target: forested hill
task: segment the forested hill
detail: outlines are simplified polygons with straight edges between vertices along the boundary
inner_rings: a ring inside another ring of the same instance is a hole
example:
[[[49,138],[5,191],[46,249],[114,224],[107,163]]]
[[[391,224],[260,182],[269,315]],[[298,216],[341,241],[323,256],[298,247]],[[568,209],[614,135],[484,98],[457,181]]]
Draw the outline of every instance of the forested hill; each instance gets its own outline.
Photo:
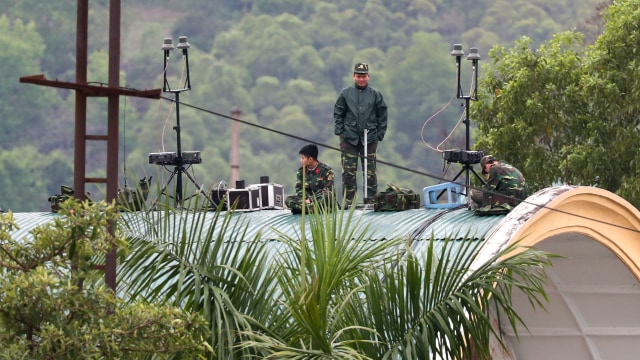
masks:
[[[243,120],[279,131],[275,132],[241,124],[240,174],[247,183],[256,183],[262,174],[285,186],[285,192],[292,192],[302,138],[337,148],[337,139],[333,134],[332,108],[339,90],[351,83],[352,64],[359,61],[370,63],[371,85],[382,92],[389,107],[389,131],[379,150],[379,159],[402,167],[379,165],[379,187],[391,182],[417,190],[439,181],[423,174],[451,177],[458,169],[443,173],[442,155],[432,148],[463,148],[465,141],[461,102],[456,99],[455,61],[450,55],[452,43],[461,43],[466,53],[470,47],[477,47],[484,58],[495,44],[508,45],[525,35],[538,45],[559,32],[575,28],[585,33],[588,42],[599,32],[597,10],[600,0],[256,0],[123,0],[121,86],[143,89],[162,88],[163,59],[160,48],[164,37],[188,36],[191,46],[189,55],[192,90],[181,94],[180,101],[193,106],[180,106],[182,150],[201,151],[203,162],[192,169],[197,180],[206,187],[230,179],[231,121],[214,113],[228,115],[233,107],[240,109]],[[48,196],[59,192],[61,184],[72,185],[74,106],[74,92],[18,83],[21,76],[43,73],[50,79],[75,81],[76,0],[0,0],[0,41],[3,45],[0,90],[1,99],[0,164],[0,208],[15,211],[36,211],[49,209]],[[122,98],[120,108],[122,186],[133,186],[144,174],[159,178],[160,167],[148,164],[148,153],[176,150],[175,109],[169,101]],[[88,82],[108,83],[108,1],[90,1],[89,67]],[[90,133],[105,133],[107,114],[106,99],[91,99],[88,108]],[[88,149],[87,168],[91,176],[104,176],[106,149],[94,145]],[[322,146],[319,159],[332,165],[338,174],[337,190],[341,192],[339,152]],[[166,71],[170,81],[177,85],[185,74],[177,61]],[[471,78],[471,65],[465,61],[461,68],[465,94]],[[89,190],[99,199],[104,189]],[[290,133],[298,138],[287,137],[278,132]]]

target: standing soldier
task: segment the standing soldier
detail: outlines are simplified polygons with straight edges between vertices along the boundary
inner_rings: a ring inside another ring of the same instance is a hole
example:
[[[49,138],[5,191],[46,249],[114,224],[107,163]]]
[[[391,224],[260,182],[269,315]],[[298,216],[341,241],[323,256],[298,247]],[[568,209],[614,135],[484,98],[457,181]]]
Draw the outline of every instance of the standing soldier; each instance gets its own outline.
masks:
[[[378,142],[383,140],[387,129],[387,106],[381,93],[368,85],[370,77],[368,72],[369,66],[364,63],[357,63],[354,67],[353,77],[355,86],[350,86],[341,90],[334,107],[334,119],[335,123],[334,134],[339,136],[340,147],[342,151],[341,157],[343,190],[345,194],[344,205],[351,205],[357,192],[356,175],[359,157],[363,171],[363,176],[367,176],[367,187],[364,200],[364,204],[372,204],[377,190],[377,176],[376,155]],[[367,174],[364,174],[364,156],[367,156]]]

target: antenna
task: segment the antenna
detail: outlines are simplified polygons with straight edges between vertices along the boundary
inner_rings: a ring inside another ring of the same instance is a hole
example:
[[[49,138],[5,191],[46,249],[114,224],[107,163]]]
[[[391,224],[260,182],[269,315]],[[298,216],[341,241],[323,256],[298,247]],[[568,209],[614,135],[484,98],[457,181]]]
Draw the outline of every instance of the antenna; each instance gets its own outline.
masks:
[[[461,59],[464,54],[461,44],[454,44],[451,56],[455,56],[456,66],[457,94],[457,98],[465,100],[465,118],[463,122],[465,125],[465,149],[444,150],[443,155],[443,159],[448,162],[456,162],[462,164],[462,170],[454,177],[453,182],[463,173],[465,173],[465,188],[468,205],[472,201],[470,194],[470,174],[473,173],[480,182],[485,184],[485,181],[473,169],[472,165],[479,163],[484,155],[483,151],[470,151],[470,100],[478,101],[478,94],[477,90],[478,84],[478,62],[481,58],[476,47],[469,48],[469,54],[466,59],[472,62],[473,78],[473,87],[470,95],[464,95],[461,85]]]
[[[202,187],[198,185],[195,179],[187,170],[194,164],[200,164],[202,160],[200,155],[200,151],[182,151],[181,136],[180,114],[179,109],[180,102],[179,97],[182,92],[191,90],[190,74],[189,70],[188,51],[190,44],[186,36],[179,36],[178,45],[174,47],[172,38],[165,38],[162,46],[164,69],[163,73],[164,77],[163,92],[174,94],[174,98],[176,117],[176,124],[173,128],[176,132],[176,152],[149,153],[149,163],[159,165],[165,167],[170,166],[174,166],[171,174],[162,188],[158,196],[159,197],[167,192],[167,188],[172,179],[175,177],[176,181],[174,196],[166,195],[174,198],[176,206],[182,207],[185,199],[183,197],[183,173],[197,187],[198,193],[202,193]],[[172,89],[168,80],[167,73],[168,63],[171,51],[177,49],[182,51],[182,57],[185,63],[186,77],[181,88],[176,89]],[[205,197],[210,201],[212,200],[205,193]],[[218,206],[214,202],[213,206]]]

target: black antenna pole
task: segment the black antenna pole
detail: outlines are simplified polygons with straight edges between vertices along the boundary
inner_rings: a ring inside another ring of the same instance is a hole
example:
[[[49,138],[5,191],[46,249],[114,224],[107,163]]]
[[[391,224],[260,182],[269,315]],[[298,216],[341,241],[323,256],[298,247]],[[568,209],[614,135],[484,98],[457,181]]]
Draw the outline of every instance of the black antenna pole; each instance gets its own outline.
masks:
[[[182,207],[184,199],[183,196],[183,173],[197,186],[199,192],[203,191],[195,180],[186,170],[190,165],[201,163],[200,151],[183,152],[181,141],[180,106],[180,92],[191,90],[190,74],[188,56],[188,50],[190,46],[186,36],[180,36],[177,47],[173,47],[173,40],[170,38],[165,38],[162,48],[164,55],[164,79],[163,92],[174,94],[174,98],[176,117],[176,124],[173,128],[176,132],[176,152],[150,153],[148,162],[164,166],[173,165],[174,169],[160,192],[159,196],[164,193],[168,185],[174,176],[176,177],[176,184],[174,198],[177,206]],[[182,51],[183,58],[185,62],[186,74],[186,78],[182,88],[176,89],[171,89],[167,76],[168,59],[171,51],[176,48]]]
[[[478,73],[477,68],[480,57],[477,48],[471,48],[467,60],[472,61],[473,71],[473,83],[474,87],[470,95],[464,95],[461,83],[461,59],[464,54],[461,44],[454,44],[451,56],[455,57],[456,64],[457,98],[465,100],[465,117],[464,121],[465,127],[465,149],[461,151],[451,150],[444,151],[443,157],[446,161],[453,162],[457,162],[463,164],[461,171],[454,177],[454,182],[464,171],[465,175],[465,189],[468,205],[472,202],[470,192],[471,188],[470,179],[470,173],[473,173],[484,185],[484,181],[473,169],[472,164],[479,163],[484,152],[474,152],[470,151],[470,100],[478,101],[477,88]]]
[[[462,45],[460,44],[454,44],[454,48],[452,52],[451,53],[452,56],[455,56],[456,62],[456,68],[457,90],[457,98],[459,99],[463,98],[463,94],[461,84],[461,57],[464,55],[464,51],[462,49]]]
[[[173,128],[176,132],[176,142],[177,146],[176,153],[176,176],[177,174],[176,184],[175,199],[177,203],[181,205],[183,202],[183,197],[182,174],[185,170],[182,156],[181,141],[180,115],[179,112],[179,97],[180,91],[174,92],[174,97],[176,113],[176,124]]]

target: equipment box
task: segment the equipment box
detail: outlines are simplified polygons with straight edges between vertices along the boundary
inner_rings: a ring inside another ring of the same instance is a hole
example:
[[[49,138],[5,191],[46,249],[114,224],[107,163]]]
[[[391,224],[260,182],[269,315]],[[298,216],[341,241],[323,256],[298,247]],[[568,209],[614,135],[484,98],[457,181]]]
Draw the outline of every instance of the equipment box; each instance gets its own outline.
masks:
[[[283,186],[278,184],[270,183],[265,183],[261,184],[254,184],[250,186],[259,188],[260,198],[260,209],[284,209],[284,193]]]
[[[226,200],[227,206],[230,211],[256,211],[261,209],[260,202],[260,192],[259,188],[252,186],[242,189],[228,189],[226,193]]]

